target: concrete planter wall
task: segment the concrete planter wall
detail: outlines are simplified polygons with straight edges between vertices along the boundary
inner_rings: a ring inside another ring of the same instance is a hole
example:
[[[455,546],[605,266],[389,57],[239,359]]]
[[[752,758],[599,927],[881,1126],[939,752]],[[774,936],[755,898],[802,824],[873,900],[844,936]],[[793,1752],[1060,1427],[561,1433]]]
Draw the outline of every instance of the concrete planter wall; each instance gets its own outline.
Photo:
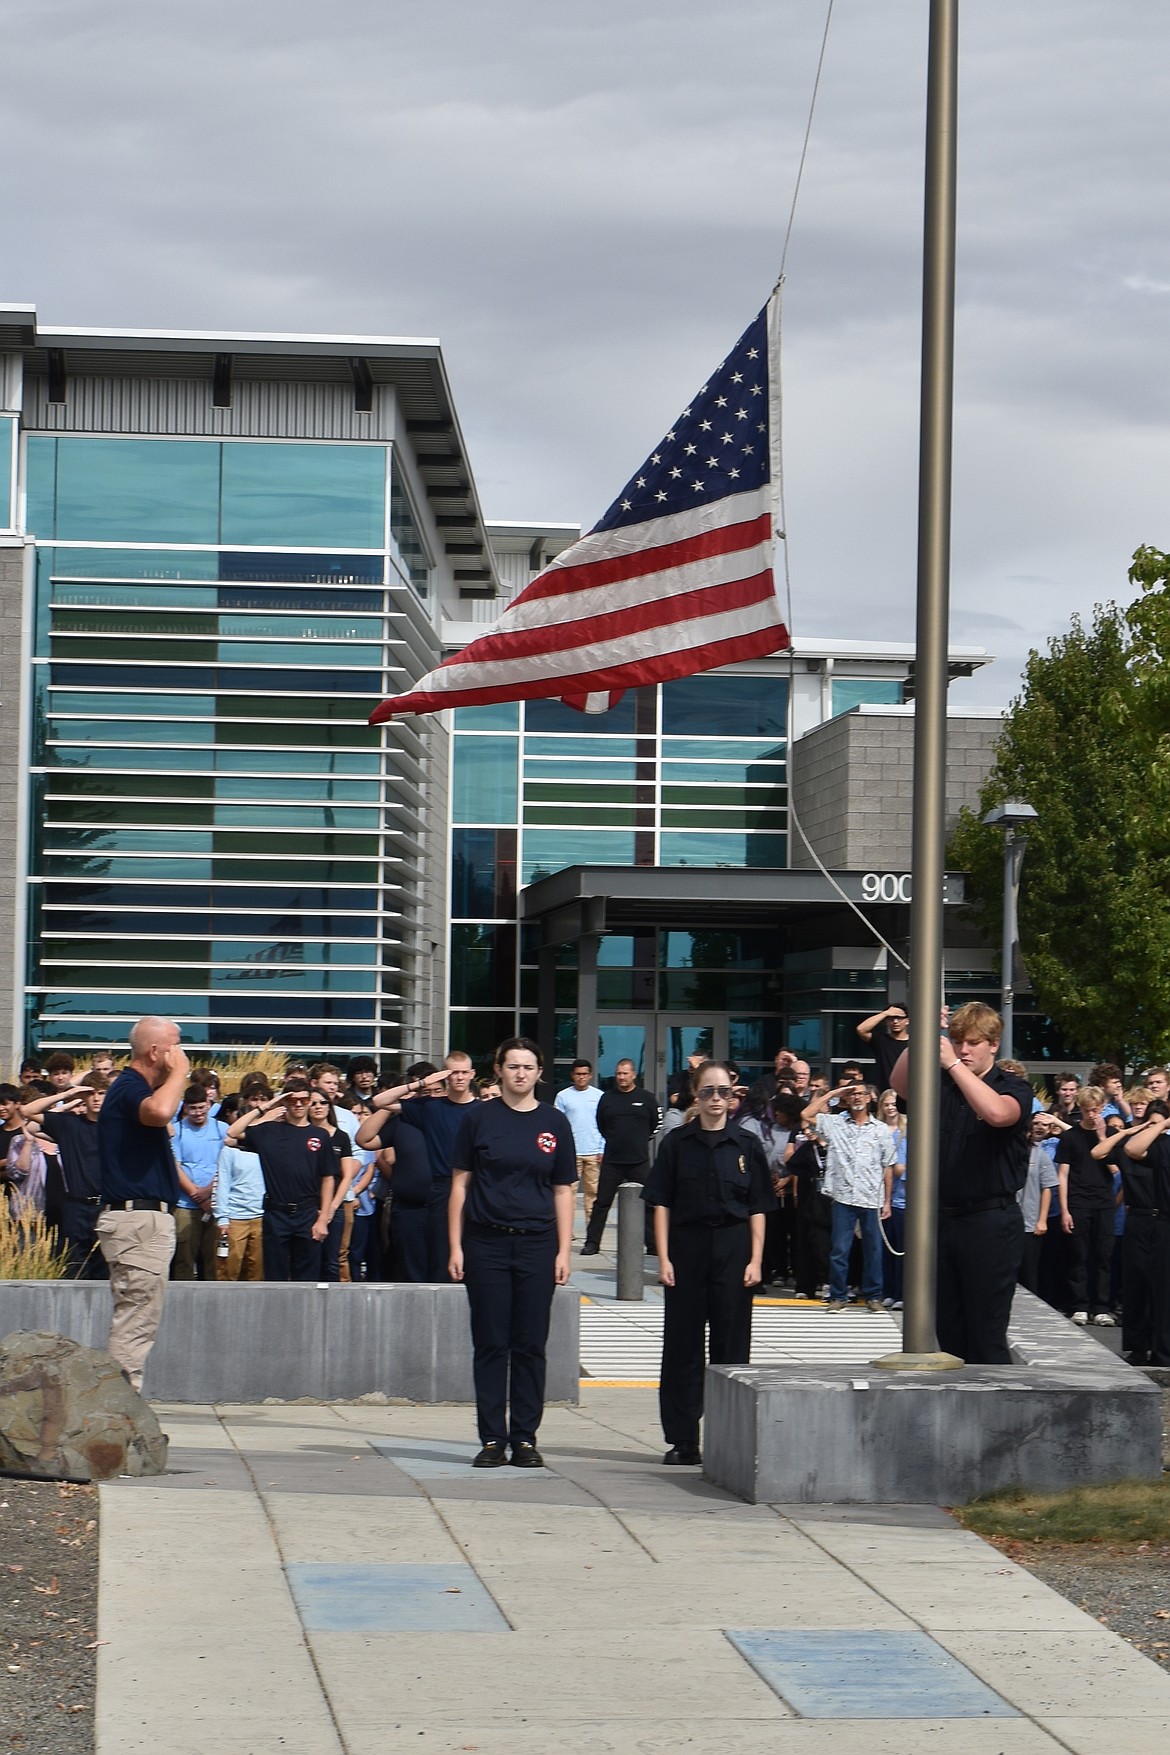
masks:
[[[1009,1332],[1012,1366],[968,1366],[949,1372],[906,1373],[869,1367],[721,1366],[707,1368],[703,1452],[707,1477],[749,1501],[775,1503],[964,1503],[986,1493],[1009,1488],[1049,1491],[1134,1478],[1159,1479],[1162,1473],[1162,1402],[1159,1387],[1034,1297],[1018,1289]]]
[[[456,1285],[247,1283],[170,1283],[160,1333],[145,1370],[144,1392],[148,1398],[196,1403],[260,1401],[267,1397],[351,1400],[373,1391],[423,1402],[471,1402],[471,1346],[466,1292]],[[108,1335],[111,1300],[106,1282],[0,1281],[0,1336],[16,1330],[49,1330],[101,1349]],[[547,1400],[577,1402],[579,1393],[579,1294],[561,1287],[554,1296],[548,1348]]]

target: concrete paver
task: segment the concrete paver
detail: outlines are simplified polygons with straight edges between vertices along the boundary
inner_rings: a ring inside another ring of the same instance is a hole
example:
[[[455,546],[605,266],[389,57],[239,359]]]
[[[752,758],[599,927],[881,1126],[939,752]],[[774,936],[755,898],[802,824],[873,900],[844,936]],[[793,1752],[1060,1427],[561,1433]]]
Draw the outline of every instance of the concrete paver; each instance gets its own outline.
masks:
[[[726,1755],[729,1748],[761,1746],[788,1755],[1055,1755],[1162,1753],[1170,1736],[1170,1676],[933,1507],[747,1507],[687,1470],[664,1470],[654,1391],[592,1386],[577,1407],[549,1408],[541,1434],[545,1471],[471,1471],[472,1411],[458,1406],[298,1405],[158,1410],[172,1439],[172,1473],[162,1482],[122,1481],[103,1488],[97,1755],[394,1755],[406,1749],[484,1755]],[[948,1652],[1019,1718],[804,1717],[735,1649],[730,1632],[804,1633],[895,1634],[907,1653]],[[364,1589],[369,1613],[351,1613]]]

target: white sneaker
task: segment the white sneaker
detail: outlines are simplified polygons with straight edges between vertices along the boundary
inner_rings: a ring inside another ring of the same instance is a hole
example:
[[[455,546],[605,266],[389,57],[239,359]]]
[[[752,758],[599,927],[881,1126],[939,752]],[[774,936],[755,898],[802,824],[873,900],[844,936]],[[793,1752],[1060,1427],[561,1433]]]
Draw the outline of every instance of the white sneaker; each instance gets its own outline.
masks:
[[[1099,1313],[1093,1319],[1094,1325],[1102,1327],[1117,1327],[1116,1317],[1109,1313]]]
[[[1086,1326],[1089,1321],[1088,1313],[1084,1311],[1075,1311],[1071,1319],[1073,1323],[1079,1326]]]

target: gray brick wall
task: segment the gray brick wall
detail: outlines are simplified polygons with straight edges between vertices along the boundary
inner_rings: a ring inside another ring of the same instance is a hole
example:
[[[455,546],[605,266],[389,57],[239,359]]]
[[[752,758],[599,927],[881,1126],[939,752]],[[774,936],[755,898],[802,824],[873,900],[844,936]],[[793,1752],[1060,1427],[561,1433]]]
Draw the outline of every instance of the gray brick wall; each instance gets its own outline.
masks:
[[[910,868],[913,776],[913,716],[860,712],[848,713],[813,729],[797,741],[792,752],[792,796],[798,816],[819,857],[829,869],[902,871]],[[999,718],[948,717],[947,832],[954,827],[960,808],[977,805],[979,789],[989,769],[1001,725]],[[791,860],[794,867],[808,870],[814,863],[800,838],[793,831]]]
[[[17,831],[19,785],[19,730],[25,706],[22,690],[21,657],[21,612],[23,583],[24,551],[21,545],[0,546],[0,778],[0,1072],[5,1078],[14,1073],[23,1047],[15,1038],[14,1009],[24,984],[24,948],[16,943],[16,904],[26,879],[20,867]]]

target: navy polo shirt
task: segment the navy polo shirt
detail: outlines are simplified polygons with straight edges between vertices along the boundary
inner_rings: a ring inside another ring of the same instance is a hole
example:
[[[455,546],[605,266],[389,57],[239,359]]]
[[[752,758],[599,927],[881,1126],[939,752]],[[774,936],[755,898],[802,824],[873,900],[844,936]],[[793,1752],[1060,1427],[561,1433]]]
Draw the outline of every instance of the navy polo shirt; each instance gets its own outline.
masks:
[[[120,1073],[107,1092],[96,1122],[102,1201],[109,1204],[135,1200],[157,1200],[176,1205],[180,1189],[167,1126],[147,1126],[139,1120],[141,1103],[152,1095],[152,1088],[138,1070],[130,1067]]]
[[[451,1166],[471,1174],[464,1215],[469,1222],[536,1232],[551,1229],[555,1222],[554,1186],[570,1186],[577,1181],[576,1154],[571,1128],[565,1116],[548,1103],[538,1103],[532,1110],[514,1110],[502,1099],[470,1105],[456,1141]]]

